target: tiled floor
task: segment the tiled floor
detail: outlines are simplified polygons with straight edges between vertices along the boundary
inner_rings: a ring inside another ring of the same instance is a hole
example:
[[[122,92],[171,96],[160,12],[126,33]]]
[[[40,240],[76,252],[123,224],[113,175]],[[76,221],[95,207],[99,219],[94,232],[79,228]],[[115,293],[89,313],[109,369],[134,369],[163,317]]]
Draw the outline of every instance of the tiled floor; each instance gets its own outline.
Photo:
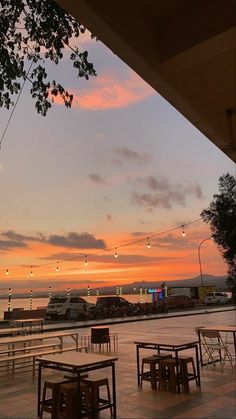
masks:
[[[149,339],[159,336],[186,337],[195,337],[194,327],[207,325],[218,324],[232,325],[236,324],[236,312],[230,312],[187,316],[183,318],[171,318],[112,325],[110,331],[118,333],[119,338],[118,361],[116,367],[117,399],[117,419],[140,418],[176,418],[180,419],[209,418],[236,419],[236,368],[225,367],[223,373],[219,367],[211,367],[207,371],[204,367],[201,371],[202,385],[200,390],[194,382],[190,382],[190,393],[173,394],[166,391],[152,390],[148,382],[143,382],[143,389],[138,388],[136,380],[136,364],[134,340]],[[17,373],[14,378],[5,376],[0,378],[0,418],[18,418],[27,419],[36,418],[37,392],[37,379],[32,379],[31,372]],[[101,413],[100,418],[109,418],[109,410]],[[80,329],[80,335],[89,333],[89,329]],[[153,351],[142,351],[142,355],[151,355]],[[47,372],[46,377],[51,376],[52,372]]]

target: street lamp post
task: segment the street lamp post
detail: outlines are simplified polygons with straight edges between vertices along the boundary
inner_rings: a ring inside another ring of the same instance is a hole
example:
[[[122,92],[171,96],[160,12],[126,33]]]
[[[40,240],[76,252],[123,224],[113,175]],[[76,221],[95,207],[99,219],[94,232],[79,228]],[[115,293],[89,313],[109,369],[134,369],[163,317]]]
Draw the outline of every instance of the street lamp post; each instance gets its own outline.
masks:
[[[198,255],[199,265],[201,281],[202,295],[203,297],[203,291],[204,287],[203,278],[202,266],[201,259],[201,254],[200,250],[203,243],[209,240],[212,240],[212,237],[208,237],[210,238],[207,238],[203,240],[199,243],[198,250]]]

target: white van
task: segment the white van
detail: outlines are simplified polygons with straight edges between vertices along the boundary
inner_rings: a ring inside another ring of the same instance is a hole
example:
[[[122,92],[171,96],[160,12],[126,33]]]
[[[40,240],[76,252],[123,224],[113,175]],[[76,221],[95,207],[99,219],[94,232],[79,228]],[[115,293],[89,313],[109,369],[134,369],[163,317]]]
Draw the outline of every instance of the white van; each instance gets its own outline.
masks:
[[[50,317],[53,319],[61,318],[68,319],[77,319],[81,318],[82,319],[86,318],[91,308],[95,306],[80,297],[74,296],[69,297],[55,296],[49,301],[46,311],[46,316]]]
[[[220,292],[210,292],[206,294],[205,300],[205,304],[209,305],[212,304],[228,304],[230,301],[230,299],[226,293]]]

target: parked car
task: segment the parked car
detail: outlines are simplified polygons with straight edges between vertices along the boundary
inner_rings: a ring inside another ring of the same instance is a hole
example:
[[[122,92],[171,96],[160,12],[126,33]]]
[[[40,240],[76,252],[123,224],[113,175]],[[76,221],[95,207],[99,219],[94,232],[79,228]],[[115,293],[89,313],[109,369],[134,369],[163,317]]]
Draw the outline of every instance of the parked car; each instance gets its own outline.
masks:
[[[58,296],[58,297],[54,296],[49,302],[46,310],[46,316],[50,317],[53,319],[61,318],[66,319],[85,319],[89,316],[89,311],[93,309],[94,305],[88,302],[82,298],[77,296],[65,297]]]
[[[212,304],[227,304],[230,302],[230,298],[229,297],[226,293],[220,292],[209,292],[211,293],[207,293],[205,299],[205,304],[209,305]]]
[[[96,303],[97,307],[104,307],[109,308],[113,306],[113,307],[117,307],[132,306],[132,303],[131,303],[122,297],[114,296],[106,296],[102,297],[98,297]]]
[[[188,296],[184,295],[169,295],[166,300],[166,304],[167,308],[180,308],[195,307],[197,302]]]

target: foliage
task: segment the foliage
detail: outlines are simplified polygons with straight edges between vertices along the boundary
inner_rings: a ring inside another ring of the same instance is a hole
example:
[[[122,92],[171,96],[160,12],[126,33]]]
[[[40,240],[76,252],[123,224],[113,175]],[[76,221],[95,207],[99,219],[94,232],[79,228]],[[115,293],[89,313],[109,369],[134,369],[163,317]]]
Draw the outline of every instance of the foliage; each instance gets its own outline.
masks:
[[[227,282],[235,297],[236,295],[236,178],[228,173],[223,175],[219,179],[219,193],[213,195],[213,199],[208,208],[202,211],[201,216],[205,222],[209,223],[214,241],[216,242],[223,257],[228,266],[228,275]]]
[[[39,114],[45,116],[49,108],[52,106],[53,98],[58,95],[62,100],[66,107],[71,107],[73,99],[73,95],[67,92],[62,85],[53,80],[48,82],[45,65],[48,60],[58,64],[63,57],[63,53],[66,47],[72,50],[70,57],[73,63],[73,67],[78,71],[78,77],[83,77],[88,80],[90,76],[96,76],[93,64],[88,62],[88,51],[80,52],[77,47],[73,48],[69,45],[69,41],[73,38],[78,38],[80,34],[85,32],[84,26],[75,21],[75,19],[64,11],[53,0],[0,0],[0,107],[4,107],[8,109],[14,104],[15,97],[14,96],[20,92],[23,84],[26,79],[31,82],[31,95],[35,100],[35,106]]]

